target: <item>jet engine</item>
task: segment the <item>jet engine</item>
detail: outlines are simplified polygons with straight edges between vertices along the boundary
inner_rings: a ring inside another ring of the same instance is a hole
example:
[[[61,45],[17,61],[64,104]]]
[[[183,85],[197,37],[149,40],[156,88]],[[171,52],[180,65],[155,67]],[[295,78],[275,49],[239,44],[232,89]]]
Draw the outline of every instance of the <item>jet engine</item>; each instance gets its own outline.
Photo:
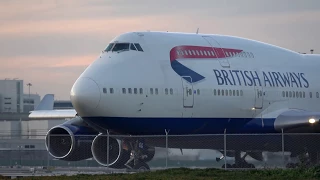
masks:
[[[92,143],[92,145],[91,149],[93,157],[100,165],[107,166],[109,165],[109,167],[114,168],[120,169],[121,168],[125,168],[124,164],[129,160],[130,156],[130,151],[123,149],[121,140],[116,139],[112,137],[109,137],[109,158],[108,155],[108,144],[107,146],[108,139],[107,135],[102,134],[98,134],[100,135],[96,136]]]
[[[79,122],[79,119],[74,121],[72,120],[69,122],[56,126],[49,130],[46,136],[46,147],[48,151],[54,158],[67,161],[75,161],[84,160],[92,157],[91,149],[91,145],[94,138],[98,133],[89,127],[85,126],[82,126],[78,124],[74,124],[75,121]]]

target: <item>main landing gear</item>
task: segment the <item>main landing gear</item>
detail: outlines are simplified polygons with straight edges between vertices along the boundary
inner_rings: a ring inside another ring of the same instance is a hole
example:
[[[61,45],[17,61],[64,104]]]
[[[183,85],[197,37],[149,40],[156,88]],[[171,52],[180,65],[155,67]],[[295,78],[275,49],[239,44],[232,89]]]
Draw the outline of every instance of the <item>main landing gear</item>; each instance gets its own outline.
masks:
[[[225,167],[228,168],[254,168],[256,167],[252,164],[247,162],[246,161],[245,159],[248,154],[247,153],[243,156],[241,158],[241,152],[239,151],[235,151],[235,164],[226,164],[226,167],[224,163],[222,166],[223,170]],[[218,162],[222,160],[222,159],[226,157],[223,156],[219,158],[216,158],[217,163]]]
[[[305,151],[298,155],[297,158],[299,159],[299,163],[288,163],[286,166],[286,168],[290,168],[305,167],[312,167],[316,166],[320,164],[320,160],[319,157],[320,153],[317,151],[308,151],[306,148]]]
[[[131,151],[129,160],[125,163],[125,167],[126,166],[128,171],[136,171],[141,172],[150,171],[150,168],[146,162],[150,161],[153,158],[154,154],[150,153],[147,146],[145,146],[144,142],[138,139],[133,142],[129,142],[129,144]]]

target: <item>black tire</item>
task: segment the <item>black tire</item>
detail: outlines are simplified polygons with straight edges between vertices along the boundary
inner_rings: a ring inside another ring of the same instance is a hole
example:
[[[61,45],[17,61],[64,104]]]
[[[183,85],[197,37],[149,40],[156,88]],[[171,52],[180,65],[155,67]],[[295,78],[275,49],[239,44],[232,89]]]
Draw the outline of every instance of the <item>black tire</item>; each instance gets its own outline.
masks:
[[[255,166],[254,165],[250,163],[249,165],[248,163],[248,168],[256,169],[255,168]]]
[[[149,165],[144,162],[140,162],[136,164],[133,168],[135,170],[139,172],[143,172],[150,171],[150,169]]]
[[[228,169],[232,168],[232,165],[230,164],[226,164],[226,168]],[[223,170],[225,168],[225,164],[223,164],[222,167]]]
[[[286,166],[286,168],[290,168],[288,169],[292,168],[296,168],[297,166],[297,164],[293,163],[288,163]]]

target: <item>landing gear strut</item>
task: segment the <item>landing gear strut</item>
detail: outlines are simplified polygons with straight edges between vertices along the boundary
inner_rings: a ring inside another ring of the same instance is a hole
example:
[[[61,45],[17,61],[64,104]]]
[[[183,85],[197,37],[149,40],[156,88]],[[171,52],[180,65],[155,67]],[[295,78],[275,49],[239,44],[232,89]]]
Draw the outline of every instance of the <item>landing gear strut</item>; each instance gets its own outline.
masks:
[[[247,153],[243,156],[241,158],[241,152],[239,151],[235,151],[235,164],[226,164],[226,168],[254,168],[256,167],[252,164],[247,162],[246,161],[245,159],[248,154]],[[226,158],[223,156],[221,157],[216,159],[218,163],[221,159]],[[225,164],[224,165],[223,163],[222,168],[225,168]]]
[[[319,164],[319,152],[315,151],[308,151],[306,148],[305,151],[298,155],[299,163],[288,163],[286,166],[286,168],[306,167],[311,167],[315,166]]]
[[[148,171],[150,171],[150,168],[146,162],[149,159],[147,154],[147,148],[144,144],[144,142],[138,139],[133,142],[128,143],[130,144],[131,151],[129,160],[125,163],[125,165],[127,168],[127,170],[133,170],[141,172]]]

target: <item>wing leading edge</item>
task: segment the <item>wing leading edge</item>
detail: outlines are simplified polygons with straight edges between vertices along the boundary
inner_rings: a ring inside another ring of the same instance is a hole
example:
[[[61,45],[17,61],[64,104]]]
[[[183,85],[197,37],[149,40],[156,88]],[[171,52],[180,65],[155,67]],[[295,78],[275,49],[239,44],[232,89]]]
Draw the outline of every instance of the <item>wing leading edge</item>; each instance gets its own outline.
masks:
[[[290,109],[280,114],[276,119],[274,123],[274,128],[278,131],[282,131],[282,128],[285,132],[306,133],[313,133],[320,132],[320,112],[314,112],[302,110],[294,109]]]

